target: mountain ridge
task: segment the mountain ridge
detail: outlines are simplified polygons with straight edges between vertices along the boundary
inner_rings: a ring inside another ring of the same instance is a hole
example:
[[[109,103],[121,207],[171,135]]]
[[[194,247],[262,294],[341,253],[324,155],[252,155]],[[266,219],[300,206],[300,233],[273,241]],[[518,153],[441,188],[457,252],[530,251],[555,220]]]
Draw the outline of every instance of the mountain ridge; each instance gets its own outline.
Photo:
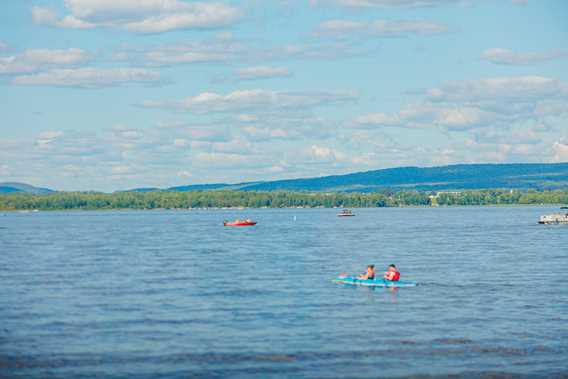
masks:
[[[318,177],[249,182],[233,184],[202,184],[171,187],[164,190],[173,191],[217,189],[226,189],[266,191],[282,190],[297,191],[360,192],[370,192],[384,189],[407,190],[462,190],[500,188],[523,189],[551,189],[568,188],[568,163],[529,163],[489,164],[461,164],[427,167],[409,166]]]
[[[552,163],[460,164],[426,167],[408,166],[317,177],[232,183],[189,184],[164,188],[143,187],[114,192],[206,191],[211,190],[274,191],[354,192],[371,192],[385,190],[404,190],[437,191],[491,189],[520,189],[525,190],[564,189],[568,188],[568,163]],[[0,182],[0,193],[26,193],[43,194],[57,192],[47,188],[35,187],[24,183]]]
[[[46,194],[51,193],[56,191],[47,188],[37,187],[29,184],[17,182],[0,182],[0,194],[15,193],[21,193],[42,194]]]

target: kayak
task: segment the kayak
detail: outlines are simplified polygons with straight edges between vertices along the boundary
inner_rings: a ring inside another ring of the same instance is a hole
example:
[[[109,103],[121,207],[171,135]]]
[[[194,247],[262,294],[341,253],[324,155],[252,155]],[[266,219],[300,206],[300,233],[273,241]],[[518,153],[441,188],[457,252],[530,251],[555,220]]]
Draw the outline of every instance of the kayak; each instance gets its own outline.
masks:
[[[222,224],[225,226],[253,226],[257,224],[257,222],[251,221],[236,221],[228,222],[230,221],[226,221]]]
[[[382,279],[376,279],[372,280],[364,279],[359,279],[352,277],[339,277],[334,280],[335,283],[342,284],[354,285],[374,287],[413,287],[417,286],[417,283],[412,281],[389,281]]]

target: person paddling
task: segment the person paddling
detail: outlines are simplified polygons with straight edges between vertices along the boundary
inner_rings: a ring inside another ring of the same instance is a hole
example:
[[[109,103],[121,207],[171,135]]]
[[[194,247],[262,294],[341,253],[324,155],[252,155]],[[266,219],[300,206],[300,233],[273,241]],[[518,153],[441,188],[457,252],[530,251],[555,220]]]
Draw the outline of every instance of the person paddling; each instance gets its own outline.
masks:
[[[370,280],[374,280],[375,278],[375,272],[374,265],[368,265],[367,268],[366,272],[358,276],[358,279]]]
[[[387,270],[384,274],[384,279],[388,281],[399,281],[400,279],[400,272],[399,272],[394,264],[390,264],[392,265],[389,265]]]

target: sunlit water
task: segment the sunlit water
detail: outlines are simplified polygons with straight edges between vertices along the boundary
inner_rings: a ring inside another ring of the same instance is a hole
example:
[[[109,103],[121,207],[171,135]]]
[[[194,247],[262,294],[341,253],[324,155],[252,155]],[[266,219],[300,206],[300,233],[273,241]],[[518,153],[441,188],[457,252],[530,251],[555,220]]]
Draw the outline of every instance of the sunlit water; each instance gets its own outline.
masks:
[[[356,217],[339,219],[331,209],[248,210],[0,213],[0,376],[43,377],[231,377],[254,378],[279,377],[386,377],[416,375],[442,376],[453,373],[472,378],[489,373],[505,373],[523,376],[568,376],[568,226],[537,226],[538,216],[555,209],[526,207],[476,207],[435,209],[355,209]],[[343,286],[330,281],[340,272],[359,273],[371,262],[381,270],[396,262],[404,279],[417,281],[422,285],[397,291]],[[260,222],[253,228],[224,228],[222,220],[248,216]]]

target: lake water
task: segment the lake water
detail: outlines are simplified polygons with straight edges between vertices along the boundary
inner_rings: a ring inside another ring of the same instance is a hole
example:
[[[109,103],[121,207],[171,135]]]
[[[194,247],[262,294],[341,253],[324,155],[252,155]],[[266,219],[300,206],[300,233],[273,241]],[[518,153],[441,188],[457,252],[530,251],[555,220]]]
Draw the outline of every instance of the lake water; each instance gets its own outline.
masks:
[[[540,207],[473,207],[465,208],[356,209],[356,217],[340,218],[330,209],[64,212],[0,213],[0,377],[122,377],[137,378],[176,377],[237,378],[296,377],[394,377],[416,375],[475,377],[498,377],[512,374],[522,377],[568,377],[568,226],[537,226],[538,216],[557,209]],[[403,279],[419,281],[419,287],[396,290],[352,287],[331,283],[339,272],[359,273],[372,262],[382,271],[389,263],[397,263]],[[260,223],[252,228],[223,228],[222,220],[249,216]]]

